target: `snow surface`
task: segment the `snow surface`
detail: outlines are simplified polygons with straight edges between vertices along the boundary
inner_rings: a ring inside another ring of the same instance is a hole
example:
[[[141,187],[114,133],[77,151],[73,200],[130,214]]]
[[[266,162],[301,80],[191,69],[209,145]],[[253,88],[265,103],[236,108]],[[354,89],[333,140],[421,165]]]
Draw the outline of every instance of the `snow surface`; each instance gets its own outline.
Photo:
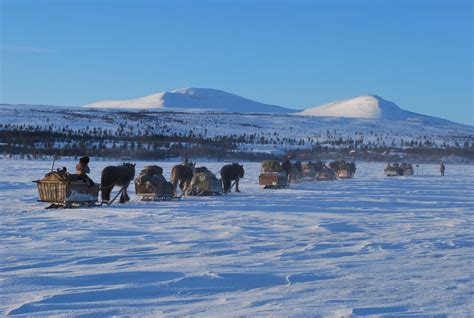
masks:
[[[355,179],[294,185],[286,190],[263,190],[257,184],[259,163],[245,163],[246,174],[241,184],[242,193],[216,197],[195,197],[166,202],[140,202],[130,190],[132,200],[129,204],[87,209],[45,210],[45,204],[36,202],[38,196],[34,181],[50,169],[51,161],[4,160],[0,161],[1,237],[0,264],[0,314],[20,317],[177,316],[348,316],[425,317],[429,315],[473,317],[474,205],[474,166],[448,165],[445,177],[439,177],[438,165],[420,165],[417,175],[410,177],[386,178],[383,173],[384,163],[359,163]],[[113,163],[91,160],[92,178],[97,179],[103,166]],[[200,163],[217,172],[224,163]],[[74,167],[74,161],[58,161],[55,166]],[[173,162],[161,163],[168,175]],[[138,170],[150,162],[137,162]]]
[[[307,109],[297,114],[308,116],[342,117],[359,118],[379,119],[402,120],[422,118],[427,116],[422,115],[407,111],[402,109],[394,103],[386,100],[379,96],[375,95],[367,95],[333,102],[317,107]]]
[[[135,99],[125,100],[113,100],[101,101],[85,105],[85,107],[94,108],[117,108],[140,109],[171,109],[175,108],[180,109],[215,110],[230,112],[284,113],[291,113],[296,111],[284,107],[273,105],[264,104],[229,93],[215,89],[199,88],[184,88],[168,92],[162,92]]]

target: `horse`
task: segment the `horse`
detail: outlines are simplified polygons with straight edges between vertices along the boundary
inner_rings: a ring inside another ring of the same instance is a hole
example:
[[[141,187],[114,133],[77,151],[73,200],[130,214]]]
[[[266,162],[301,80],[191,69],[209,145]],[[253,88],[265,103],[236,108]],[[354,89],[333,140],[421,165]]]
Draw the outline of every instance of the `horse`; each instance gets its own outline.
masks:
[[[114,186],[120,186],[125,187],[120,197],[120,203],[124,203],[130,200],[127,191],[128,186],[130,182],[134,179],[135,173],[135,164],[129,163],[124,163],[119,166],[108,166],[103,169],[101,177],[101,193],[102,201],[106,203],[110,202],[110,195],[112,190]]]
[[[281,166],[282,168],[285,172],[287,176],[287,179],[288,185],[291,181],[293,167],[293,164],[287,159],[281,163]]]
[[[231,192],[231,182],[235,180],[236,190],[236,192],[240,192],[239,187],[239,179],[244,177],[244,170],[243,165],[239,165],[238,163],[232,163],[234,164],[229,164],[222,167],[220,171],[220,173],[223,185],[224,193],[228,193]]]
[[[171,175],[171,183],[173,184],[174,194],[176,197],[177,193],[177,187],[179,181],[179,186],[182,194],[186,194],[189,189],[193,176],[195,168],[195,163],[185,163],[176,165],[172,168]]]
[[[293,164],[292,165],[291,169],[292,181],[295,182],[301,182],[301,180],[303,176],[303,169],[301,161],[297,161]]]
[[[336,173],[337,172],[342,168],[341,166],[345,164],[345,161],[339,161],[335,160],[337,161],[333,161],[329,163],[329,168],[333,169]]]
[[[351,163],[348,163],[349,170],[352,177],[355,174],[356,170],[356,164],[353,162],[349,162]]]

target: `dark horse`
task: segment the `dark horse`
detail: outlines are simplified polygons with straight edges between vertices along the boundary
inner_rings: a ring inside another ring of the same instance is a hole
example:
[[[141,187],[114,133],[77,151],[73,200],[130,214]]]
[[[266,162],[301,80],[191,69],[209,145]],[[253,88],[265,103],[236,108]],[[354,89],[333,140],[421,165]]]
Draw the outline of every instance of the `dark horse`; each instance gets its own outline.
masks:
[[[128,195],[127,190],[129,184],[133,179],[135,175],[135,164],[128,163],[124,163],[119,166],[108,166],[103,169],[101,179],[101,191],[102,201],[106,203],[110,202],[110,195],[112,190],[114,186],[118,186],[125,187],[121,195],[120,199],[120,203],[124,203],[130,200]]]
[[[179,181],[179,186],[182,194],[186,194],[188,190],[193,177],[194,172],[195,168],[195,163],[184,163],[182,164],[176,165],[172,168],[171,175],[171,181],[173,185],[174,193],[175,197],[177,194],[177,187]]]
[[[287,159],[281,163],[281,168],[282,166],[283,172],[284,170],[287,176],[287,180],[288,184],[290,183],[292,175],[293,164],[291,163],[289,159]]]
[[[244,177],[244,170],[243,165],[239,165],[238,163],[234,163],[232,164],[224,165],[220,171],[220,173],[223,185],[224,193],[232,192],[231,191],[231,182],[235,180],[236,192],[240,192],[239,187],[239,179]]]

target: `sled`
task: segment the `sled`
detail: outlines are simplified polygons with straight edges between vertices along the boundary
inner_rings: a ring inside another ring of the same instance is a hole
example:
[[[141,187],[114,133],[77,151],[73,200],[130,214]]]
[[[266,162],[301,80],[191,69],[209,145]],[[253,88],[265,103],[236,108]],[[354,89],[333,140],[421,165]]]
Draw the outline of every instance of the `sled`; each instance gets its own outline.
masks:
[[[390,177],[397,176],[410,176],[414,174],[413,168],[411,164],[407,163],[400,164],[396,163],[394,164],[390,164],[385,167],[384,171],[386,175],[386,176]]]
[[[288,186],[287,176],[286,173],[282,172],[265,172],[259,175],[259,185],[263,185],[265,190],[266,189],[278,189],[287,188]]]
[[[83,181],[66,182],[56,181],[37,180],[33,182],[37,184],[40,199],[37,201],[50,203],[52,204],[45,209],[58,208],[66,208],[87,207],[94,206],[98,201],[99,184],[94,184],[90,187]]]
[[[336,176],[339,179],[349,179],[353,177],[353,176],[349,170],[347,169],[342,169],[337,171]]]
[[[409,165],[404,165],[403,168],[403,175],[406,176],[410,176],[414,174],[413,168],[411,164],[407,164]]]
[[[208,172],[195,173],[191,182],[190,189],[187,195],[194,196],[210,196],[221,195],[223,190],[222,189],[222,184],[221,180],[217,178],[214,174],[208,171]]]
[[[167,182],[160,186],[158,186],[150,182],[146,182],[144,183],[135,183],[135,190],[136,194],[140,199],[142,201],[166,201],[180,199],[180,197],[174,197],[174,191],[172,183]]]
[[[332,181],[336,180],[336,176],[335,173],[328,171],[322,171],[318,173],[316,179],[319,181]]]

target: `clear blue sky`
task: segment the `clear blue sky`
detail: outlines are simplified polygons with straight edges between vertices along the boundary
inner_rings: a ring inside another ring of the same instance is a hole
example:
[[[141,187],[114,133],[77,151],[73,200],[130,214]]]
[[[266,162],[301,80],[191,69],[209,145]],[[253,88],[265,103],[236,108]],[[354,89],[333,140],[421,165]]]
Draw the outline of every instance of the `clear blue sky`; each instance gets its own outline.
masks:
[[[147,1],[118,0],[49,1],[1,0],[1,71],[0,102],[65,105],[80,105],[103,99],[126,99],[184,87],[203,87],[220,89],[262,102],[297,108],[305,108],[344,98],[370,93],[378,94],[409,110],[473,125],[473,9],[471,1],[448,0],[358,1]]]

